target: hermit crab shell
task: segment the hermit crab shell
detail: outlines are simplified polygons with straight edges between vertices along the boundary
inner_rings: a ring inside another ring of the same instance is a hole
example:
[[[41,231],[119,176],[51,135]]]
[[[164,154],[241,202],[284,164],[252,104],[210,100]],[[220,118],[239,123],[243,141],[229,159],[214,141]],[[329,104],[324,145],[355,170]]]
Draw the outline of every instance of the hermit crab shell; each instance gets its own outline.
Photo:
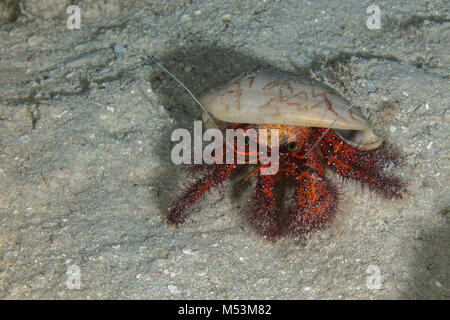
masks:
[[[380,146],[382,141],[373,131],[368,122],[361,112],[354,107],[350,108],[350,103],[332,89],[315,81],[292,74],[272,71],[258,71],[238,77],[220,88],[211,91],[202,96],[199,100],[208,112],[219,122],[259,124],[275,124],[304,127],[317,127],[330,128],[336,131],[346,142],[359,147],[364,150],[371,150]],[[211,124],[204,115],[206,126],[211,128]]]

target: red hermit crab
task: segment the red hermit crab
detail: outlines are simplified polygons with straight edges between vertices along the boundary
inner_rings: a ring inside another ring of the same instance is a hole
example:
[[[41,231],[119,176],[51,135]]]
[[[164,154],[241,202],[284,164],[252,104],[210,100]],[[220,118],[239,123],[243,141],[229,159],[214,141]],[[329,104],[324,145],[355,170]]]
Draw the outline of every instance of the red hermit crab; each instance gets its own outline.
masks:
[[[396,157],[383,146],[381,139],[376,136],[363,115],[332,89],[309,79],[286,73],[269,71],[260,71],[241,76],[220,88],[211,91],[199,99],[203,106],[212,116],[221,129],[229,128],[242,129],[242,135],[246,137],[249,129],[267,129],[270,141],[275,128],[279,131],[278,162],[278,171],[263,175],[263,170],[272,164],[261,161],[275,151],[268,147],[266,156],[256,152],[258,164],[254,172],[256,176],[256,190],[249,214],[250,221],[260,234],[272,239],[285,234],[303,235],[322,226],[333,217],[337,209],[339,198],[338,190],[326,177],[326,165],[343,177],[356,180],[368,186],[386,198],[401,198],[404,186],[400,179],[384,173],[384,167],[391,162],[396,163]],[[183,223],[192,212],[195,204],[210,190],[224,181],[239,164],[235,161],[230,163],[205,165],[206,169],[203,176],[187,188],[184,193],[175,202],[168,215],[168,223],[175,225]],[[274,191],[276,183],[284,179],[295,180],[296,187],[293,193],[289,212],[280,219],[276,213],[277,200]],[[245,149],[239,151],[234,140],[232,152],[236,155],[241,151],[248,157],[251,153],[248,138]],[[221,155],[225,157],[227,147],[225,143]],[[211,126],[211,121],[204,119],[207,126]],[[261,144],[261,140],[257,138],[256,143]]]

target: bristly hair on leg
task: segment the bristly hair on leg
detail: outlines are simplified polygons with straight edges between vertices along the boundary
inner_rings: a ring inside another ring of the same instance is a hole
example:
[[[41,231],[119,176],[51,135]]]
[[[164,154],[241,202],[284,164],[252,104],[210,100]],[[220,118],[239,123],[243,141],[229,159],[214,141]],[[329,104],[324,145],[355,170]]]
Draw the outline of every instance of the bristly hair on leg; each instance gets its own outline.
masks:
[[[204,199],[206,193],[210,191],[213,188],[219,185],[228,177],[230,173],[235,167],[235,165],[220,164],[222,165],[211,165],[213,168],[212,172],[205,175],[196,181],[184,190],[184,192],[174,203],[169,212],[167,219],[168,223],[172,224],[176,226],[185,222],[186,218],[192,214],[194,209],[199,202]]]
[[[405,186],[400,179],[390,175],[385,170],[387,166],[400,163],[400,158],[398,153],[392,152],[387,148],[383,147],[379,150],[374,150],[368,151],[362,150],[355,146],[345,143],[340,136],[336,134],[333,130],[329,130],[323,137],[322,141],[318,145],[319,149],[326,160],[327,165],[332,168],[335,172],[344,177],[353,179],[368,185],[370,189],[376,191],[385,198],[401,198],[402,193],[405,191]],[[318,135],[323,130],[319,128]]]
[[[299,236],[310,232],[313,230],[322,228],[332,220],[335,216],[339,201],[339,195],[336,187],[327,178],[318,176],[313,170],[304,170],[297,175],[297,185],[294,197],[295,201],[285,223],[290,233]]]
[[[275,240],[279,235],[279,228],[277,224],[276,217],[274,188],[276,179],[276,176],[268,175],[261,175],[261,171],[258,171],[256,185],[256,192],[252,199],[252,203],[248,217],[250,223],[256,230],[260,234],[269,240]]]
[[[374,166],[371,172],[375,176],[374,183],[367,183],[368,186],[371,191],[375,191],[387,199],[397,198],[401,199],[403,195],[407,190],[405,181],[391,173],[391,169],[404,165],[404,159],[400,153],[383,143],[383,145],[377,149],[364,153],[364,159],[372,159]]]

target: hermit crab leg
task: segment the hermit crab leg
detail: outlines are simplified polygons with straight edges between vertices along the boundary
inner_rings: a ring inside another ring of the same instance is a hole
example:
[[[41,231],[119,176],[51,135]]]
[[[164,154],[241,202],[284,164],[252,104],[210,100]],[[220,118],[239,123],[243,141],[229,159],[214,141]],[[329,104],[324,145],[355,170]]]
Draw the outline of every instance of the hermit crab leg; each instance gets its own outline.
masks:
[[[297,178],[297,186],[295,192],[295,204],[288,218],[288,228],[293,234],[300,235],[307,233],[313,229],[321,228],[328,220],[334,216],[337,207],[338,195],[335,188],[325,177],[321,177],[313,170],[309,168],[304,168],[303,171],[298,172]]]
[[[186,218],[192,213],[194,206],[198,201],[204,197],[205,193],[221,183],[225,180],[236,166],[235,164],[221,164],[219,165],[214,165],[212,173],[207,174],[198,180],[185,190],[184,194],[178,199],[170,210],[167,219],[170,224],[177,225],[184,223]]]
[[[384,149],[367,151],[361,150],[356,147],[346,143],[333,130],[329,130],[323,137],[321,141],[318,145],[329,166],[333,168],[338,174],[345,178],[350,178],[359,181],[368,185],[387,198],[401,198],[405,187],[399,178],[388,176],[383,173],[383,165],[392,159],[395,162],[394,156]],[[318,129],[319,134],[323,129]]]
[[[274,195],[275,175],[262,175],[259,170],[256,185],[256,194],[254,200],[254,205],[250,215],[250,220],[260,234],[267,236],[269,238],[274,238],[278,233],[278,228],[275,219],[275,199]]]

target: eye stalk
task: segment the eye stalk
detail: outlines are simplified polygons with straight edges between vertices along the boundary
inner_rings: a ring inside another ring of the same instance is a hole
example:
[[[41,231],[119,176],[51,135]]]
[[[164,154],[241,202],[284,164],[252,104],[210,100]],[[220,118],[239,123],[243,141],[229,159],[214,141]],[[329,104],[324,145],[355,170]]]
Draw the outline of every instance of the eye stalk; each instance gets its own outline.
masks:
[[[297,142],[293,141],[295,142],[291,142],[287,145],[287,149],[290,151],[295,151],[297,148]]]

